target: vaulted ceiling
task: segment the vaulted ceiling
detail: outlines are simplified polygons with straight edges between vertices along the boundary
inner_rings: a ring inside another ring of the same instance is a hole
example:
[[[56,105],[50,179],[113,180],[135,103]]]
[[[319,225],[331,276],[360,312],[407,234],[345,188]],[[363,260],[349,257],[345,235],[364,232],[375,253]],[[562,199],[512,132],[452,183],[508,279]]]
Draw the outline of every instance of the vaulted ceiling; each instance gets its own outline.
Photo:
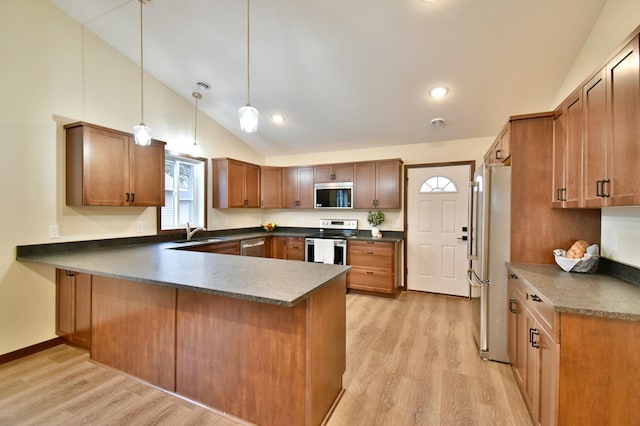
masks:
[[[246,64],[246,0],[151,0],[144,7],[144,69],[189,101],[199,79],[211,83],[198,108],[262,154],[279,155],[440,141],[496,135],[508,115],[547,111],[606,0],[318,0],[251,0],[251,103],[261,112],[258,133],[241,133],[238,122],[238,109],[247,101]],[[49,0],[134,62],[139,63],[139,0]],[[438,100],[429,96],[430,88],[441,85],[449,89],[448,95]],[[275,125],[269,118],[276,112],[286,117],[284,125]],[[433,118],[445,118],[446,126],[437,128],[430,124]]]

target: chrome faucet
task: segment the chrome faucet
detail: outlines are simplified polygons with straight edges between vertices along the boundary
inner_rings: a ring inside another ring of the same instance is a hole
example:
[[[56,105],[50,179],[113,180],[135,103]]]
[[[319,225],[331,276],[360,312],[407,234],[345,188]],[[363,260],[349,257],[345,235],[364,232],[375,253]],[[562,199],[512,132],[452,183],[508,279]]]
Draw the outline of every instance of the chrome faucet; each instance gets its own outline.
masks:
[[[190,229],[190,225],[187,221],[186,228],[186,237],[187,241],[190,241],[194,234],[198,233],[197,232],[202,230],[202,231],[206,230],[205,228],[201,227],[197,227],[192,230]]]

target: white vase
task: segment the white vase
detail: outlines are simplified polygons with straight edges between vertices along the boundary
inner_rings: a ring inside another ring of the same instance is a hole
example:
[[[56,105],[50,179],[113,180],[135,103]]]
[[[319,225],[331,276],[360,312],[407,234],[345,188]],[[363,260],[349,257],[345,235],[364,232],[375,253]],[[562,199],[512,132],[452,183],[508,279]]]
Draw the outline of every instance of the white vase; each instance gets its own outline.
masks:
[[[377,227],[372,227],[371,230],[371,234],[374,238],[378,236],[379,232],[379,228]]]

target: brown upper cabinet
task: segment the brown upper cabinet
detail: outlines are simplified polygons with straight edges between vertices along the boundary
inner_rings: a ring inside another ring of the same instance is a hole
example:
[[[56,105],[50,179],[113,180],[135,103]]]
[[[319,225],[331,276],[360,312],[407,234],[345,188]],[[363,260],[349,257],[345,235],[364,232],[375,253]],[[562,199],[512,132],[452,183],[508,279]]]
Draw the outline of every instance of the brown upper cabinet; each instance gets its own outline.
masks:
[[[485,155],[484,159],[486,164],[494,164],[505,163],[510,157],[511,124],[509,121],[503,128],[489,150]]]
[[[613,54],[604,66],[592,75],[557,108],[555,121],[552,196],[552,207],[574,207],[595,208],[615,206],[640,205],[640,170],[637,166],[637,160],[640,156],[640,45],[638,33],[639,29]]]
[[[148,146],[137,146],[131,134],[81,122],[64,125],[66,132],[66,204],[76,206],[164,206],[164,173],[165,143],[155,140]]]
[[[343,163],[341,164],[337,164],[319,165],[314,167],[314,182],[317,183],[346,182],[353,182],[354,178],[354,163]]]
[[[637,34],[633,39],[620,50],[583,88],[585,104],[585,135],[583,149],[583,183],[584,207],[636,205],[640,204],[640,169],[637,162],[640,157],[640,85],[639,38]]]
[[[306,167],[286,167],[282,169],[282,175],[283,183],[282,187],[283,199],[283,208],[313,208],[314,196],[313,197],[314,173],[314,166],[308,166]]]
[[[213,208],[260,208],[260,166],[228,158],[212,158],[213,178]]]
[[[583,139],[582,125],[583,123],[582,90],[577,90],[564,101],[554,112],[552,187],[552,208],[563,207],[574,208],[580,206],[582,145]]]
[[[354,190],[354,208],[367,209],[373,208],[386,209],[397,209],[401,208],[401,189],[400,185],[401,179],[401,169],[402,161],[398,159],[380,161],[355,163]]]
[[[261,176],[260,182],[261,184],[261,208],[282,208],[283,204],[282,197],[282,167],[276,167],[264,166],[260,168]]]

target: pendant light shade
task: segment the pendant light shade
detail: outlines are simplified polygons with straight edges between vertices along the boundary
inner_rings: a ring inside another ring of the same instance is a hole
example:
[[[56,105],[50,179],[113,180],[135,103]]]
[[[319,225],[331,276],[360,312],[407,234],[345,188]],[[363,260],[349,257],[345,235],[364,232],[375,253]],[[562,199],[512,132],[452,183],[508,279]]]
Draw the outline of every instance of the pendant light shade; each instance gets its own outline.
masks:
[[[146,146],[150,145],[151,141],[151,129],[142,122],[140,124],[133,127],[134,140],[137,145]]]
[[[247,0],[247,101],[246,105],[239,109],[239,118],[241,130],[248,133],[252,133],[257,131],[259,115],[258,110],[251,105],[250,98],[250,0]]]
[[[151,128],[144,124],[144,82],[143,75],[144,77],[143,56],[143,4],[150,0],[139,0],[140,6],[140,77],[141,119],[140,124],[133,127],[134,140],[137,145],[146,146],[150,145],[151,141]]]
[[[257,131],[259,115],[259,113],[257,109],[248,104],[239,109],[239,116],[240,126],[241,130],[248,133],[252,133]]]

